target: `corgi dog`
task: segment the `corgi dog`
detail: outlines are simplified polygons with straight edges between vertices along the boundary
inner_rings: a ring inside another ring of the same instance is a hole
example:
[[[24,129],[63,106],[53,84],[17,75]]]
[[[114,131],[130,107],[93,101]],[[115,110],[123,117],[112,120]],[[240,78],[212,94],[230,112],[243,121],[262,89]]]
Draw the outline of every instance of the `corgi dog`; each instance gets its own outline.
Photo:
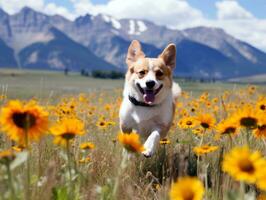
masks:
[[[146,157],[149,157],[153,155],[160,140],[160,138],[165,138],[167,133],[169,130],[172,123],[175,111],[175,100],[180,95],[181,90],[178,84],[173,82],[172,77],[174,67],[175,69],[176,57],[176,48],[174,44],[169,44],[157,58],[147,58],[142,50],[141,45],[138,40],[133,40],[128,49],[126,58],[126,62],[128,69],[126,74],[123,95],[123,100],[121,105],[119,114],[120,122],[120,128],[123,133],[131,133],[133,130],[140,134],[142,138],[146,139],[144,146],[145,150],[141,153]]]

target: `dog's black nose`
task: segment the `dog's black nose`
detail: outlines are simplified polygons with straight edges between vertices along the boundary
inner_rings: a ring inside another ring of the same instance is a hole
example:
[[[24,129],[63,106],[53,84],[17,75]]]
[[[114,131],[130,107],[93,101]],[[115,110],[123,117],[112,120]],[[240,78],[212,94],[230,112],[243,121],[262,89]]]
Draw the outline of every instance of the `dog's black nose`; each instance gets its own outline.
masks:
[[[149,81],[147,81],[146,84],[147,88],[152,89],[155,85],[155,81],[151,80]]]

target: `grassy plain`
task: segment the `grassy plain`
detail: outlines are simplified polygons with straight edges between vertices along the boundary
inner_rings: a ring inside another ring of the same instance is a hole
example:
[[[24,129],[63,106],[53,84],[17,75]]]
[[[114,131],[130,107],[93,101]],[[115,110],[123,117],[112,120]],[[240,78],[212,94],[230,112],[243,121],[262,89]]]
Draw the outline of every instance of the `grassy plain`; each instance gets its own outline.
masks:
[[[125,155],[122,146],[117,140],[117,135],[119,131],[118,116],[119,105],[122,97],[123,80],[107,80],[82,77],[78,74],[71,74],[67,76],[58,72],[0,70],[0,94],[2,98],[0,104],[1,108],[11,99],[27,100],[34,98],[50,112],[50,125],[54,124],[61,115],[73,115],[82,120],[86,128],[86,135],[77,137],[71,148],[71,158],[73,165],[69,177],[67,153],[63,147],[53,144],[53,137],[49,134],[43,137],[39,143],[33,143],[29,150],[30,168],[30,195],[25,194],[25,172],[27,168],[25,160],[18,165],[12,171],[12,182],[16,199],[46,200],[51,199],[61,200],[70,199],[114,199],[125,200],[130,199],[134,200],[151,199],[169,199],[169,191],[172,183],[178,176],[197,175],[205,184],[205,199],[237,199],[240,184],[221,171],[221,160],[225,151],[228,151],[231,147],[245,144],[246,138],[242,135],[233,140],[226,137],[219,140],[214,139],[215,129],[207,130],[203,143],[219,146],[219,150],[210,154],[205,155],[197,160],[192,150],[196,146],[202,143],[201,136],[192,133],[192,130],[185,130],[178,127],[179,120],[187,113],[191,115],[194,99],[199,103],[199,112],[204,114],[209,113],[215,116],[216,124],[225,117],[225,107],[232,102],[239,107],[242,103],[255,102],[259,96],[266,93],[265,87],[258,85],[252,95],[248,94],[248,88],[246,84],[216,83],[206,83],[186,82],[182,80],[177,80],[185,93],[179,100],[173,125],[168,137],[170,144],[160,145],[159,149],[153,157],[148,159],[139,154]],[[12,199],[12,193],[5,168],[1,165],[0,174],[0,189],[1,199]],[[258,141],[253,137],[249,135],[251,147],[265,152],[263,141]],[[10,148],[12,144],[4,132],[0,138],[0,146],[1,150]],[[95,148],[88,151],[80,151],[79,144],[88,141],[95,144]],[[201,97],[203,93],[204,101],[201,106]],[[223,100],[225,94],[230,97]],[[254,192],[253,185],[249,191]],[[89,157],[87,161],[81,159]],[[214,98],[219,99],[214,102]],[[100,123],[105,123],[104,127]],[[207,105],[210,101],[211,105]]]
[[[93,78],[83,77],[76,73],[70,73],[67,77],[61,72],[38,71],[24,70],[22,71],[18,70],[14,70],[0,69],[0,83],[2,90],[7,90],[9,98],[21,98],[25,99],[34,97],[43,98],[48,98],[52,96],[56,97],[60,97],[60,95],[67,94],[89,93],[91,92],[116,89],[121,89],[122,91],[124,80],[97,79]],[[195,95],[203,92],[207,91],[211,93],[220,93],[228,89],[236,89],[244,87],[240,84],[226,83],[220,83],[220,82],[209,84],[210,83],[187,82],[183,80],[176,80],[180,85],[184,91]]]

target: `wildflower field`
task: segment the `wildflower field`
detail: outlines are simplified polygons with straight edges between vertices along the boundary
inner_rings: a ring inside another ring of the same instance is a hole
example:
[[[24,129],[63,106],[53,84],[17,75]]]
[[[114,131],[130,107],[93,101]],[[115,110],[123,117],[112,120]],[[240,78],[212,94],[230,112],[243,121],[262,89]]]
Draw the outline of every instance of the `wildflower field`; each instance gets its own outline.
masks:
[[[53,199],[57,200],[92,199],[116,199],[123,200],[162,199],[189,200],[212,199],[266,199],[266,149],[266,90],[264,85],[225,84],[221,83],[204,84],[179,82],[183,91],[176,105],[176,113],[171,130],[166,138],[162,139],[155,155],[151,158],[146,158],[141,154],[143,141],[135,133],[127,134],[120,133],[118,115],[119,108],[122,98],[123,80],[103,80],[86,78],[75,75],[66,76],[54,73],[45,73],[29,72],[12,74],[0,73],[0,199],[19,199],[40,200]]]

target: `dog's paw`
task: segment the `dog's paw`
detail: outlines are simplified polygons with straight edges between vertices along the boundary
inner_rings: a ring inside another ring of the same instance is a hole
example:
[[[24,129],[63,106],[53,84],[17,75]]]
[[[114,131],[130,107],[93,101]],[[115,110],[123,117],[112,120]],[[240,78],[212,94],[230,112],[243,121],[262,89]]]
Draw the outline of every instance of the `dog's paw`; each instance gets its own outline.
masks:
[[[153,155],[153,151],[148,149],[142,152],[142,154],[147,158],[151,157]]]

